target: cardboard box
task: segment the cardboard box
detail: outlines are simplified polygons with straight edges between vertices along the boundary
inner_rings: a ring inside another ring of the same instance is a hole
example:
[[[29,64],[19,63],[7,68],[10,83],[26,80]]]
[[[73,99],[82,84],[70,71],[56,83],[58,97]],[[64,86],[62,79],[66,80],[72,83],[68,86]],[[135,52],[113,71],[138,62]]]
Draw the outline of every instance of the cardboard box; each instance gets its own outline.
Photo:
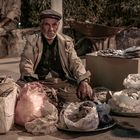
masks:
[[[91,76],[91,85],[92,87],[99,86],[103,86],[108,88],[114,91],[116,91],[124,89],[123,82],[124,78],[125,78],[131,73],[140,73],[140,58],[130,59],[121,58],[111,57],[96,56],[92,53],[86,55],[86,69],[90,71],[92,75]]]

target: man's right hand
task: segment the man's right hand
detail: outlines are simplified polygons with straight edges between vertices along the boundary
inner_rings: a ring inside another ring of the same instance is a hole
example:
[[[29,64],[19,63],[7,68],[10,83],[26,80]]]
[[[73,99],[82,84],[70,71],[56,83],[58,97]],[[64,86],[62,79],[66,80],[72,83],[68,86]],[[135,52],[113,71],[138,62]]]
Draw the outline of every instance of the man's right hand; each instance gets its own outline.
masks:
[[[81,81],[78,87],[77,91],[77,95],[79,99],[84,100],[88,100],[86,99],[90,100],[93,100],[94,99],[94,95],[93,91],[91,87],[88,83],[88,81],[87,83],[84,79],[83,81]]]

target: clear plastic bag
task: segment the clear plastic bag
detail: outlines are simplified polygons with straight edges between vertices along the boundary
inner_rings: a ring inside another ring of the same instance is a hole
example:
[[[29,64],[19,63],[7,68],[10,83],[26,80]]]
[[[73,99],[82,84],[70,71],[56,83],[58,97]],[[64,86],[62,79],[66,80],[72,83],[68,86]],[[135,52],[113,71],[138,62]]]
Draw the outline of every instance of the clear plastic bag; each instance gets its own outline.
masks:
[[[68,104],[66,108],[64,110],[63,109],[61,114],[60,112],[60,123],[63,123],[61,124],[66,125],[67,128],[71,130],[88,130],[92,129],[93,130],[97,128],[99,124],[99,120],[98,115],[96,108],[96,106],[93,102],[89,101],[85,101],[85,102],[76,103],[72,103]]]
[[[44,101],[47,100],[47,97],[45,92],[41,84],[37,82],[31,82],[33,83],[28,83],[24,85],[24,86],[21,90],[21,92],[19,96],[19,98],[17,102],[15,113],[15,122],[20,125],[25,125],[25,123],[33,120],[37,118],[42,117],[42,110],[44,107]]]

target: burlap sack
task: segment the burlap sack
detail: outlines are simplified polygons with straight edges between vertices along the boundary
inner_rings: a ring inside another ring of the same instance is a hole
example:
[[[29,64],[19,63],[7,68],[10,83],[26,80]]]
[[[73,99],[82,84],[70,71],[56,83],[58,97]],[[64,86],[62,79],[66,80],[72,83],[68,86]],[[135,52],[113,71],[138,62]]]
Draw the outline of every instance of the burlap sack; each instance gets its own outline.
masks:
[[[18,87],[13,80],[9,78],[5,78],[0,84],[0,133],[4,133],[8,132],[11,128],[14,122],[14,114],[16,101],[16,97],[18,92],[16,91],[18,91]]]

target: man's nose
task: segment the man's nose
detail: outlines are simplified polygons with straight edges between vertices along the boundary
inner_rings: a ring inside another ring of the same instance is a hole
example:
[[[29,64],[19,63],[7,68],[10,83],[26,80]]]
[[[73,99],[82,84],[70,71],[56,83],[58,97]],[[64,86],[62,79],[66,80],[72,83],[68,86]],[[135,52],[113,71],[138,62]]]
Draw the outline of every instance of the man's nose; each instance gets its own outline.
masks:
[[[49,29],[52,30],[54,29],[52,25],[51,24]]]

